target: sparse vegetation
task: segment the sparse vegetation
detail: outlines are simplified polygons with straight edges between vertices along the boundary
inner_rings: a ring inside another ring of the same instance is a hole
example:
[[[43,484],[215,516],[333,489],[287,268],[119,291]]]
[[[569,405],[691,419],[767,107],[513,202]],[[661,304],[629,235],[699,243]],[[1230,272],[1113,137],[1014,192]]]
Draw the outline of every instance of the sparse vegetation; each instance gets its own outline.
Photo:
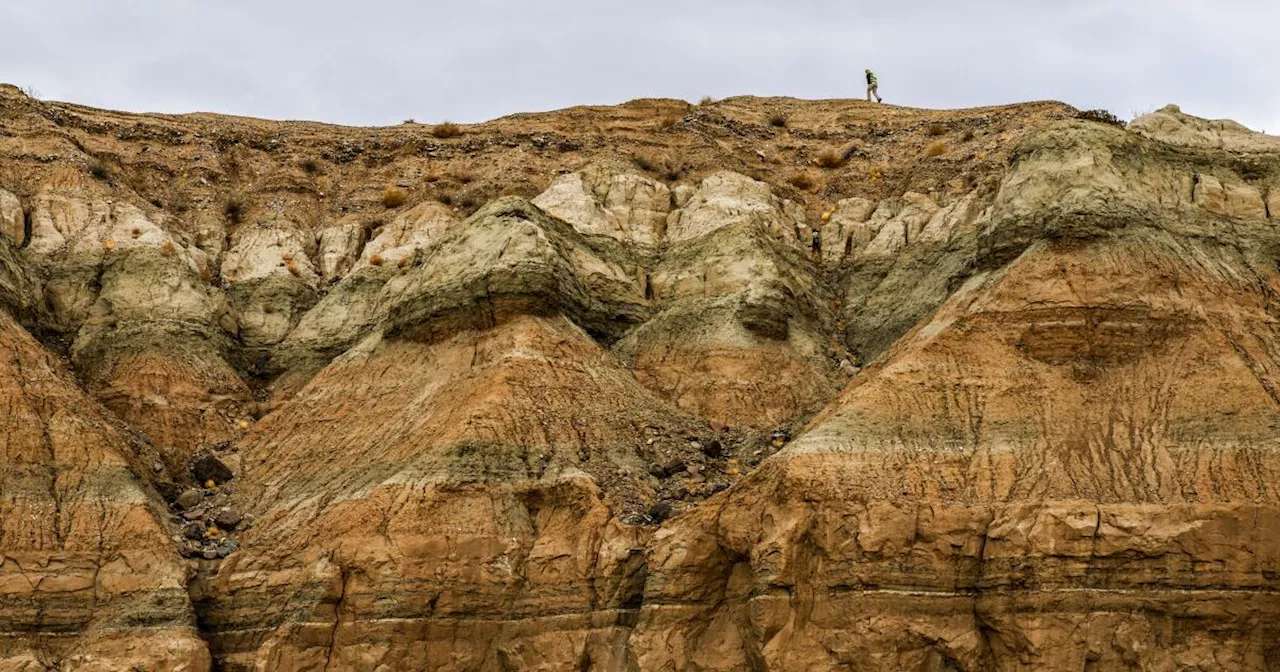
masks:
[[[320,164],[315,159],[309,158],[300,162],[301,169],[306,173],[310,175],[314,175],[320,172]]]
[[[386,208],[390,209],[397,208],[405,204],[408,197],[406,192],[398,187],[393,186],[385,189],[380,198],[382,205]]]
[[[962,142],[968,142],[973,140],[975,136],[975,132],[971,129],[966,129],[962,134],[961,138]]]
[[[94,159],[90,161],[88,167],[89,173],[96,179],[104,181],[108,181],[111,177],[109,168],[102,160]]]
[[[769,125],[776,128],[782,128],[787,126],[788,122],[787,116],[781,113],[773,113],[768,119]]]
[[[439,202],[445,205],[452,205],[454,200],[452,194],[446,192],[435,195],[435,199]]]
[[[812,176],[807,173],[802,172],[791,175],[787,179],[788,184],[802,191],[807,191],[811,190],[816,186],[816,182]]]
[[[436,125],[431,129],[430,134],[434,137],[442,139],[454,138],[462,135],[463,132],[460,126],[452,122],[446,121]]]
[[[416,120],[413,118],[406,118],[402,123],[406,125],[409,125],[416,124]]]
[[[674,115],[668,115],[661,118],[659,122],[659,126],[661,130],[669,130],[677,125],[682,119],[681,117]]]
[[[425,176],[424,180],[428,183],[433,183],[437,182],[443,178],[438,174],[432,173]]]
[[[1111,112],[1104,109],[1096,109],[1079,112],[1076,116],[1077,119],[1101,123],[1124,128],[1127,124]]]
[[[227,220],[233,224],[239,224],[242,220],[245,210],[245,206],[242,200],[237,197],[232,197],[224,204],[223,213]]]
[[[930,144],[925,150],[923,155],[927,158],[931,158],[940,156],[946,152],[948,148],[946,143],[941,141]]]
[[[946,132],[946,128],[937,122],[929,124],[926,128],[926,134],[934,137],[944,135]]]
[[[28,97],[34,99],[39,99],[41,96],[39,91],[35,88],[31,86],[25,86],[21,88],[22,93]]]
[[[467,172],[461,172],[454,175],[454,179],[460,184],[467,185],[474,181],[474,175]]]
[[[716,102],[714,98],[708,95],[709,96],[705,96],[700,100],[699,105],[705,106],[712,104]]]

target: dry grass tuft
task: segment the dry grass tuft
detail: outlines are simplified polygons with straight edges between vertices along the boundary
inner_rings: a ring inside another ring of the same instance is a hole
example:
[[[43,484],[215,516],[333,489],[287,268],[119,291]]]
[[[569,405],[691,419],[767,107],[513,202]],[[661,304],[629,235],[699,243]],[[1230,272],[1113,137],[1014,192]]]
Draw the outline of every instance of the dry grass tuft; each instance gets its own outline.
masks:
[[[175,247],[171,241],[167,241],[161,246],[160,251],[162,255],[168,257],[173,255],[175,251]]]
[[[927,158],[931,158],[940,156],[946,152],[948,148],[946,143],[939,141],[940,142],[935,142],[929,145],[924,152],[924,156]]]
[[[202,266],[199,272],[199,277],[203,282],[208,283],[212,283],[213,277],[212,272],[209,266],[205,265],[206,266]]]
[[[439,181],[442,179],[440,175],[435,173],[431,173],[424,177],[425,182],[430,183],[434,183]]]
[[[944,135],[946,132],[946,128],[942,125],[938,123],[930,123],[926,129],[926,134],[935,137]]]
[[[404,205],[407,200],[407,195],[405,191],[397,187],[392,186],[385,189],[380,198],[381,203],[385,208],[392,209]]]
[[[466,172],[454,174],[454,179],[459,183],[463,185],[469,184],[475,180],[474,175]]]
[[[777,128],[782,128],[787,126],[788,122],[787,116],[781,113],[774,113],[769,117],[768,122],[770,126]]]
[[[383,256],[376,254],[370,255],[369,261],[371,265],[378,267],[382,266],[384,262]]]
[[[109,251],[115,248],[117,244],[115,240],[111,239],[103,241],[103,246],[104,250]]]
[[[787,183],[796,188],[802,191],[809,191],[815,188],[817,184],[814,178],[807,173],[802,172],[791,175],[787,179]]]
[[[699,105],[705,106],[712,104],[716,102],[714,98],[708,95],[709,96],[705,96],[700,100]]]
[[[963,133],[961,137],[961,142],[968,142],[973,140],[975,136],[975,132],[971,129],[966,129]]]
[[[140,236],[142,232],[140,228],[136,227],[131,229],[131,236],[136,239]]]
[[[403,269],[407,267],[409,263],[409,257],[402,257],[397,263],[397,268]]]
[[[463,132],[460,126],[452,122],[445,121],[432,127],[430,134],[437,138],[444,139],[453,138],[461,136]]]
[[[454,200],[452,194],[445,192],[436,195],[435,198],[437,201],[445,205],[452,205]]]
[[[286,260],[286,268],[293,276],[298,277],[301,275],[300,269],[295,259],[291,257]]]
[[[669,130],[673,128],[682,121],[682,117],[674,115],[668,115],[661,118],[659,122],[659,128],[662,130]]]
[[[306,173],[310,175],[314,175],[320,172],[320,164],[315,159],[309,158],[300,162],[301,169]]]

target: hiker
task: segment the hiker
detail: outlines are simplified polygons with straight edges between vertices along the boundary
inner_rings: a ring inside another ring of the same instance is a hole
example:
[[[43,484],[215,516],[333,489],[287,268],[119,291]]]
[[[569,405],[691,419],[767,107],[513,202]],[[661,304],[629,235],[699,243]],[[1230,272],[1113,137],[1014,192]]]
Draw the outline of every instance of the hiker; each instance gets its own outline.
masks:
[[[882,103],[882,100],[878,93],[878,80],[874,72],[870,69],[866,69],[865,71],[867,87],[867,101],[870,102],[873,95],[875,96],[877,103]]]
[[[811,243],[812,255],[815,261],[821,261],[821,238],[820,229],[814,228],[811,233]]]

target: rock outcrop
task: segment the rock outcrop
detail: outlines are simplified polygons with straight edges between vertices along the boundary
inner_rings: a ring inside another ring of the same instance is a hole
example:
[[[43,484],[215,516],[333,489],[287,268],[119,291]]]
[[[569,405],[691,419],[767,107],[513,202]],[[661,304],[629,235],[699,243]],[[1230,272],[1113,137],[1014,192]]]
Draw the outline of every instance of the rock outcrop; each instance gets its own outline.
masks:
[[[915,670],[1271,670],[1280,665],[1280,552],[1276,300],[1280,287],[1280,147],[1273,138],[1167,107],[1121,128],[1085,120],[1056,102],[938,113],[844,101],[734,99],[698,106],[664,100],[509,117],[437,137],[418,124],[368,130],[218,117],[127,115],[35,100],[0,86],[0,452],[0,669],[26,670]]]

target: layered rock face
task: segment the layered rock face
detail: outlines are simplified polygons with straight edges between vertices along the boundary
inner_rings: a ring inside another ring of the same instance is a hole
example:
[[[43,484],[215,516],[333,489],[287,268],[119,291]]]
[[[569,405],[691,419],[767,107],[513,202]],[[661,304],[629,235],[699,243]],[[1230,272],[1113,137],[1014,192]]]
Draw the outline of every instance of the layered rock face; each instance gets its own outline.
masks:
[[[850,102],[735,99],[702,106],[651,100],[496,120],[442,140],[418,125],[365,130],[223,118],[122,115],[34,100],[0,87],[0,328],[5,467],[0,496],[0,669],[291,670],[1107,670],[1280,669],[1277,421],[1275,304],[1280,147],[1269,137],[1165,107],[1123,129],[1080,120],[1058,103],[933,113]]]
[[[631,642],[640,669],[1273,669],[1278,662],[1275,595],[1280,514],[1272,488],[1280,468],[1275,452],[1277,337],[1269,307],[1276,293],[1275,229],[1262,213],[1260,192],[1231,170],[1232,154],[1188,151],[1178,134],[1141,141],[1131,133],[1075,122],[1028,138],[969,249],[977,249],[972,271],[942,305],[863,371],[797,440],[726,494],[663,528],[654,540],[642,617]],[[1202,195],[1223,185],[1240,196],[1235,207]],[[1260,153],[1251,157],[1272,167],[1280,155]]]

